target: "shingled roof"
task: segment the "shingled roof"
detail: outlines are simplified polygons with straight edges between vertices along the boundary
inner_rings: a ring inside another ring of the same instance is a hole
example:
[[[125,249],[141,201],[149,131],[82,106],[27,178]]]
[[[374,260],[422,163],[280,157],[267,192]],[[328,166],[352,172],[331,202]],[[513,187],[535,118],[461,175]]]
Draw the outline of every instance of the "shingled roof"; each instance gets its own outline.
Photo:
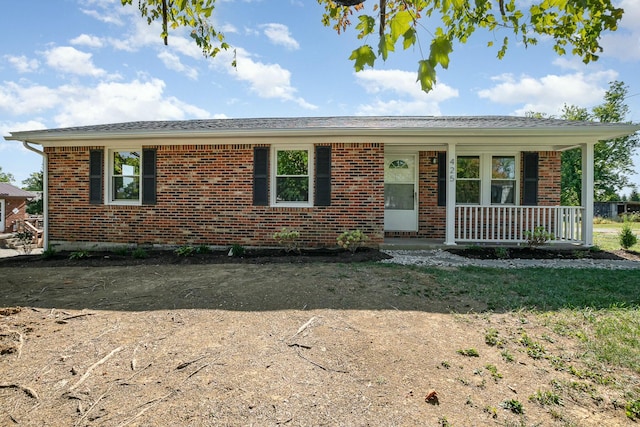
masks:
[[[29,198],[35,198],[36,196],[34,193],[21,189],[10,184],[5,182],[0,182],[0,197],[6,197]]]
[[[173,137],[207,137],[234,136],[292,134],[316,135],[341,133],[347,135],[366,134],[370,135],[391,134],[435,135],[440,134],[472,136],[479,133],[512,134],[583,134],[605,139],[631,134],[640,129],[640,126],[631,124],[570,121],[557,119],[508,116],[353,116],[332,117],[247,118],[170,121],[141,121],[16,132],[12,133],[4,139],[38,143],[51,141],[90,139]]]

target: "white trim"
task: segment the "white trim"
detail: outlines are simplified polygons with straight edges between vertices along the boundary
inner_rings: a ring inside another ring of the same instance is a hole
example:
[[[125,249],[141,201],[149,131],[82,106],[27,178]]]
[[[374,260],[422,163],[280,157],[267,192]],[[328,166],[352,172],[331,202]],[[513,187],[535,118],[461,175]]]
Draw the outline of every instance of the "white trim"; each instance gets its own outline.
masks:
[[[414,207],[411,222],[407,228],[388,228],[384,225],[384,231],[411,232],[419,231],[419,181],[420,159],[419,152],[399,152],[394,151],[390,152],[385,152],[384,157],[384,171],[386,174],[387,158],[400,157],[398,158],[407,157],[411,157],[413,160],[413,180],[411,183],[414,187]],[[385,218],[384,222],[386,223],[387,210],[385,206],[384,213]],[[383,177],[383,184],[387,183]]]
[[[270,151],[270,186],[269,190],[270,194],[270,207],[297,207],[299,208],[314,207],[315,179],[315,145],[311,144],[297,144],[295,145],[274,145]],[[308,177],[309,181],[308,192],[308,200],[299,202],[287,201],[289,202],[276,202],[277,156],[278,151],[301,151],[303,150],[308,152]]]
[[[104,156],[105,160],[103,175],[105,181],[103,186],[105,190],[104,199],[104,205],[110,205],[133,206],[138,206],[142,205],[142,176],[143,154],[142,147],[110,147],[106,147],[107,155]],[[117,152],[126,152],[138,152],[140,155],[139,164],[138,187],[138,192],[139,196],[137,200],[113,200],[113,175],[114,153]]]
[[[4,232],[5,230],[5,224],[6,220],[5,209],[6,205],[5,203],[5,199],[0,199],[0,232]]]
[[[582,205],[584,208],[582,228],[583,240],[585,246],[593,246],[593,222],[594,200],[594,143],[587,143],[582,145],[581,149],[582,153]]]
[[[455,238],[455,227],[456,205],[456,188],[457,166],[457,161],[456,144],[449,144],[447,148],[447,156],[446,154],[447,164],[446,193],[446,206],[445,245],[456,245]]]

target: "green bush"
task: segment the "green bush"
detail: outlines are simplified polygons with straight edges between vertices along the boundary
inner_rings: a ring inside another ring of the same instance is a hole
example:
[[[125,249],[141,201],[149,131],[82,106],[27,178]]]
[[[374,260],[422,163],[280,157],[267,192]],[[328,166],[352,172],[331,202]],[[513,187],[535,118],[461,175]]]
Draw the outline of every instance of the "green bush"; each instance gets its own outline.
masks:
[[[43,259],[47,259],[51,258],[56,255],[57,252],[55,248],[51,246],[48,246],[48,248],[42,252],[41,256]]]
[[[179,256],[184,257],[192,256],[195,252],[196,250],[194,247],[185,245],[178,248],[174,250],[174,253]]]
[[[199,254],[207,254],[211,252],[211,248],[208,245],[202,244],[195,248],[195,252]]]
[[[142,248],[136,248],[136,249],[132,251],[132,257],[138,259],[143,259],[148,257],[148,253]]]
[[[88,258],[90,255],[89,251],[85,250],[80,250],[78,251],[70,252],[69,259],[73,260],[80,259]]]
[[[299,232],[295,230],[288,230],[285,226],[278,232],[274,233],[273,237],[277,242],[281,246],[284,248],[285,252],[299,252],[299,244],[298,240],[300,236]]]
[[[621,247],[626,250],[633,246],[637,243],[637,236],[633,232],[629,221],[625,220],[621,230],[618,235],[619,241]]]
[[[528,230],[524,232],[527,243],[529,247],[535,247],[542,246],[550,240],[554,240],[555,236],[551,233],[547,231],[544,227],[540,226],[534,228],[534,230]]]
[[[240,257],[244,255],[246,251],[245,247],[239,244],[233,244],[229,252],[229,256],[235,256]]]
[[[355,253],[359,247],[360,247],[369,239],[362,231],[358,230],[352,230],[350,231],[345,231],[337,238],[337,242],[339,246],[352,252]]]

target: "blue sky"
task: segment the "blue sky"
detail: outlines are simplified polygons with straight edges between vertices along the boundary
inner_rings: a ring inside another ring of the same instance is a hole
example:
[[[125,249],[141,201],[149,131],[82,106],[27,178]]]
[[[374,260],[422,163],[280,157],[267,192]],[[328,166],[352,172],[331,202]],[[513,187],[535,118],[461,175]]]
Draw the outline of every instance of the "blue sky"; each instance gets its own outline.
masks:
[[[502,40],[505,34],[477,31],[466,45],[455,45],[448,70],[439,70],[437,87],[429,94],[422,93],[416,81],[417,62],[422,58],[419,47],[390,55],[388,62],[376,61],[376,68],[355,73],[348,55],[360,44],[353,29],[339,36],[321,23],[322,7],[314,0],[218,0],[213,21],[235,49],[238,68],[229,67],[233,53],[221,53],[215,60],[205,58],[184,31],[170,33],[168,46],[163,46],[158,26],[149,27],[135,6],[122,7],[119,0],[23,0],[3,3],[3,21],[0,30],[0,132],[3,136],[15,131],[140,120],[170,120],[220,118],[355,115],[521,115],[530,110],[558,116],[564,103],[590,108],[601,103],[611,80],[624,81],[629,87],[628,104],[631,110],[628,119],[640,123],[640,0],[615,0],[626,12],[618,32],[607,34],[602,41],[605,50],[599,61],[585,66],[577,57],[555,55],[548,40],[528,48],[512,43],[505,59],[496,59],[497,47],[487,48],[487,42]],[[14,175],[16,185],[41,168],[41,158],[15,142],[0,140],[0,168]],[[633,156],[638,174],[632,179],[640,187],[640,155]],[[429,35],[419,35],[424,46],[429,46]],[[375,47],[377,39],[367,41]]]

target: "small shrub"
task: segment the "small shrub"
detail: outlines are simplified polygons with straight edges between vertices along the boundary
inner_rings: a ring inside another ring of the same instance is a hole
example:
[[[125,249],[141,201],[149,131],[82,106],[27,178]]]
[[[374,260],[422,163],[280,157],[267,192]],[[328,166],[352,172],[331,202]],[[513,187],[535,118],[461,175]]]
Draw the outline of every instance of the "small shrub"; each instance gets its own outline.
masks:
[[[48,248],[42,252],[41,256],[43,259],[47,259],[51,258],[56,255],[57,252],[55,248],[51,246],[48,246]]]
[[[198,254],[207,254],[211,252],[211,249],[208,245],[202,244],[195,248],[195,252]]]
[[[186,257],[193,256],[196,250],[194,247],[185,245],[178,248],[174,250],[175,254],[182,257]]]
[[[637,236],[633,232],[629,221],[625,220],[621,230],[618,235],[619,241],[621,247],[626,250],[633,246],[637,243]]]
[[[285,252],[299,252],[298,244],[299,244],[298,240],[300,236],[299,232],[295,230],[288,230],[285,226],[278,232],[274,233],[273,237],[277,242],[281,246],[284,248]]]
[[[502,374],[498,372],[498,370],[496,366],[491,364],[486,364],[485,369],[491,373],[491,375],[495,382],[503,378]]]
[[[555,236],[551,233],[547,231],[544,227],[540,226],[534,228],[534,230],[528,230],[524,232],[528,247],[537,247],[545,245],[549,240],[554,240]]]
[[[34,236],[32,232],[28,230],[25,230],[20,232],[16,233],[15,237],[19,240],[21,247],[22,251],[26,254],[30,254],[33,248],[33,240]]]
[[[496,247],[495,250],[495,254],[498,259],[506,259],[510,258],[508,249],[503,247]]]
[[[339,246],[352,252],[355,253],[359,247],[360,247],[369,239],[364,233],[359,230],[352,230],[350,231],[345,231],[337,238],[337,242]]]
[[[90,255],[89,251],[85,250],[78,250],[80,251],[75,251],[70,253],[69,258],[70,260],[74,260],[88,258]]]
[[[137,248],[132,251],[132,257],[138,259],[143,259],[148,257],[148,253],[142,248]]]
[[[506,349],[501,352],[501,354],[502,358],[507,362],[514,362],[515,360],[515,358],[512,353],[510,353],[508,349]]]
[[[632,420],[640,420],[640,399],[636,400],[635,400],[628,402],[625,406],[625,413],[628,418]]]
[[[517,400],[513,399],[509,399],[511,400],[506,400],[501,403],[500,406],[507,410],[509,410],[514,413],[517,414],[522,414],[524,413],[524,409],[522,403]]]
[[[122,246],[122,247],[115,248],[111,251],[115,254],[121,256],[125,256],[127,255],[129,251],[127,247],[126,246]]]
[[[479,354],[477,350],[473,348],[468,348],[470,349],[461,349],[457,350],[457,353],[464,356],[471,357],[479,357]]]
[[[229,256],[235,256],[240,257],[244,255],[246,251],[245,247],[239,244],[233,244],[229,252]]]

